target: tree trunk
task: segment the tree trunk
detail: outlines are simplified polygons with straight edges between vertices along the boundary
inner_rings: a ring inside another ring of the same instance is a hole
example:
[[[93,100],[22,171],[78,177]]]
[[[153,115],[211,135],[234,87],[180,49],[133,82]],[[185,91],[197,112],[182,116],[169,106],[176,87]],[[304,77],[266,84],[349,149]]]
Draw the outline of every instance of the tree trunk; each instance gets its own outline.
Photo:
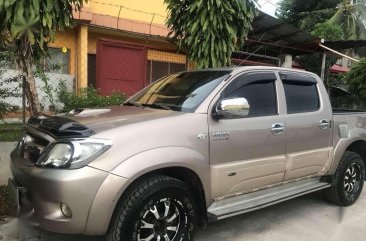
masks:
[[[41,108],[36,86],[35,80],[32,69],[32,61],[28,58],[22,56],[21,58],[20,56],[21,69],[25,78],[26,78],[25,88],[25,92],[28,102],[30,109],[30,114],[32,115],[36,114],[41,111]]]

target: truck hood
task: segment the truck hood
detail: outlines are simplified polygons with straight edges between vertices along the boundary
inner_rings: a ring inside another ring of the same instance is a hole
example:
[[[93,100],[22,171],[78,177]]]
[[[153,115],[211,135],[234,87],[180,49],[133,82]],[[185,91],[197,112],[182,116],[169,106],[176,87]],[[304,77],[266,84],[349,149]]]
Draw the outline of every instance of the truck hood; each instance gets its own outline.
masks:
[[[28,125],[47,133],[57,139],[64,138],[88,137],[101,132],[119,127],[125,125],[131,124],[163,118],[184,114],[183,113],[174,111],[130,106],[112,106],[98,109],[77,109],[70,112],[71,113],[54,115],[53,116],[40,114],[32,117],[28,120]]]

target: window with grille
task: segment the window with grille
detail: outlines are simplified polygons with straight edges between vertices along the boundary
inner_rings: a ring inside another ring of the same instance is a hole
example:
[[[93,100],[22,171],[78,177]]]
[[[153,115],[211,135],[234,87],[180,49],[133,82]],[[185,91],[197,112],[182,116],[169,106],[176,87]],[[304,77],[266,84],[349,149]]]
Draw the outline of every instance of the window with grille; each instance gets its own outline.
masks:
[[[152,83],[161,78],[169,74],[170,74],[187,70],[186,69],[186,64],[182,64],[158,61],[148,60],[147,65],[147,80],[151,83]]]
[[[60,48],[49,48],[49,57],[44,58],[43,63],[43,67],[45,72],[50,73],[65,74],[69,74],[69,51],[65,52],[67,53],[62,52]]]

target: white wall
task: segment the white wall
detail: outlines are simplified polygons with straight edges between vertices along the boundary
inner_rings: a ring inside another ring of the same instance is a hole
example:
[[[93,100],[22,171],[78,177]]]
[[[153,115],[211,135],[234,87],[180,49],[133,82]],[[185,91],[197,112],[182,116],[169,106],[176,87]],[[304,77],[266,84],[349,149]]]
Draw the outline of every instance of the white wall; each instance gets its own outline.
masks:
[[[63,106],[59,101],[57,97],[57,93],[59,88],[59,82],[64,81],[69,92],[74,91],[74,77],[70,75],[64,74],[50,73],[46,73],[46,76],[49,78],[48,83],[52,86],[53,92],[53,96],[55,100],[56,106],[58,108],[62,108]],[[37,77],[36,80],[36,84],[37,90],[41,104],[43,105],[45,110],[49,110],[48,109],[50,105],[49,98],[43,89],[45,83],[41,79]],[[15,77],[19,75],[19,71],[15,70],[7,69],[0,69],[0,83],[10,78]],[[13,98],[6,98],[4,102],[17,106],[22,107],[22,97],[17,98],[11,97]],[[21,93],[21,89],[16,82],[11,84],[12,85],[6,84],[8,85],[4,84],[3,87],[9,87],[14,88]]]

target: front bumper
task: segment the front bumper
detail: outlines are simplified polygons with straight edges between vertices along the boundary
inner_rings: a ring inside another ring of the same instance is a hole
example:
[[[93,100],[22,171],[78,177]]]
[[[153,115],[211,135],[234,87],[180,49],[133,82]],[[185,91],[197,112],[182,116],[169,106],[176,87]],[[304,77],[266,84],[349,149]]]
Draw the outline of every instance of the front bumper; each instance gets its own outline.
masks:
[[[61,170],[41,168],[36,167],[22,158],[17,148],[11,154],[11,162],[10,166],[13,176],[13,180],[22,190],[19,205],[19,209],[20,213],[26,213],[30,222],[52,232],[72,234],[85,234],[87,227],[89,213],[92,208],[94,200],[101,186],[109,173],[87,166],[79,169],[69,170]],[[68,218],[63,215],[60,208],[61,203],[65,204],[72,210],[72,217]]]

